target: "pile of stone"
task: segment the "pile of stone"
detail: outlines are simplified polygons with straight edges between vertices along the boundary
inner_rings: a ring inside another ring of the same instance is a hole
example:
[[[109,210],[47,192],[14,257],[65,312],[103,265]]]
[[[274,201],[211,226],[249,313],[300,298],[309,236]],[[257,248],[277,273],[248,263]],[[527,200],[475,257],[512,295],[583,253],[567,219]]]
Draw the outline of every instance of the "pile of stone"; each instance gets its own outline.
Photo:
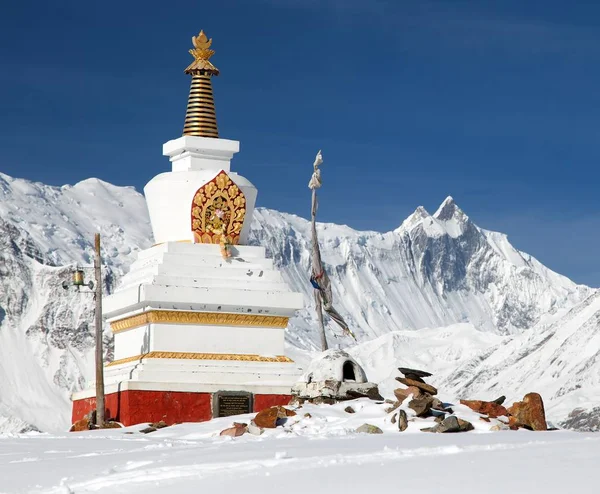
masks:
[[[435,417],[436,426],[420,429],[426,432],[439,432],[439,433],[468,431],[473,429],[472,424],[467,421],[457,418],[449,404],[444,403],[436,397],[438,390],[433,386],[425,382],[424,378],[429,377],[433,374],[420,370],[407,368],[398,368],[404,377],[396,377],[398,381],[406,386],[406,388],[399,388],[394,391],[397,400],[388,411],[392,412],[400,407],[406,400],[408,408],[414,411],[416,417],[421,418]],[[408,426],[408,417],[405,410],[399,410],[392,418],[393,423],[398,422],[399,431],[404,431]]]
[[[392,415],[392,424],[397,422],[400,431],[406,430],[409,420],[406,410],[399,408],[404,405],[415,413],[411,421],[434,418],[436,426],[419,429],[424,432],[441,433],[466,432],[474,429],[472,423],[457,417],[452,408],[452,404],[444,403],[436,397],[438,390],[425,382],[424,378],[431,377],[430,373],[416,369],[404,368],[398,368],[404,376],[395,378],[407,387],[395,389],[394,393],[396,400],[388,410]],[[523,428],[535,431],[548,430],[542,398],[538,393],[528,393],[521,402],[516,402],[508,409],[503,406],[505,399],[504,395],[494,401],[472,400],[460,400],[461,403],[480,415],[479,419],[485,422],[495,421],[490,430],[518,429]]]

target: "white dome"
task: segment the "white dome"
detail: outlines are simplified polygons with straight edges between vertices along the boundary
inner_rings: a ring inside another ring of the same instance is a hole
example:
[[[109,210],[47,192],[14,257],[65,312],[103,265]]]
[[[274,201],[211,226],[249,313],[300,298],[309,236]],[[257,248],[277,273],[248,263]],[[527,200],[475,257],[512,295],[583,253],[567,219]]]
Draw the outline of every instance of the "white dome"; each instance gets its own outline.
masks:
[[[365,372],[362,368],[350,355],[343,351],[339,350],[328,350],[310,363],[306,372],[302,377],[301,381],[306,383],[328,381],[365,383],[368,382]]]

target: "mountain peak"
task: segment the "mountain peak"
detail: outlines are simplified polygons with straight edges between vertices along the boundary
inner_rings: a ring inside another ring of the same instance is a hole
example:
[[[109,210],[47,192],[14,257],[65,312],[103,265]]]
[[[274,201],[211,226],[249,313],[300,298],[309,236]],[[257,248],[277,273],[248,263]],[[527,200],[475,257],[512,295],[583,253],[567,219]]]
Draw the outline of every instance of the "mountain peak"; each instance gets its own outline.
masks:
[[[410,229],[421,222],[424,219],[432,217],[427,210],[422,206],[418,206],[415,210],[410,216],[406,218],[400,227],[395,230],[398,231],[404,229]]]
[[[454,218],[460,220],[464,220],[468,218],[465,214],[455,202],[452,196],[448,196],[442,203],[438,209],[433,216],[436,219],[440,221],[448,221]]]

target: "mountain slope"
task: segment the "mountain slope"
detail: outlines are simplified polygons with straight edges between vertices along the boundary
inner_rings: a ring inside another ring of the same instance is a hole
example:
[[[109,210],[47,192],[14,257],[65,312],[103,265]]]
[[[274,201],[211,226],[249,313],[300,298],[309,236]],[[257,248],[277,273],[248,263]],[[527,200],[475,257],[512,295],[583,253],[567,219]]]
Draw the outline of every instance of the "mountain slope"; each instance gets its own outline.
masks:
[[[93,178],[72,186],[53,187],[0,175],[0,397],[0,430],[14,430],[31,424],[43,430],[65,429],[69,421],[69,393],[82,388],[93,373],[92,299],[89,294],[65,292],[60,286],[74,264],[91,265],[93,234],[102,233],[106,291],[111,291],[140,250],[153,243],[144,198],[131,188],[116,187]],[[359,232],[345,226],[320,224],[319,231],[323,257],[332,278],[336,305],[353,328],[360,343],[394,332],[466,324],[485,341],[482,351],[511,334],[535,337],[532,327],[554,323],[595,292],[547,269],[533,258],[514,249],[504,235],[477,228],[449,197],[432,216],[420,207],[397,229],[388,233]],[[258,208],[252,226],[252,242],[266,246],[292,287],[304,293],[307,305],[291,322],[287,337],[291,353],[303,358],[318,345],[309,280],[309,222],[296,216]],[[477,354],[465,352],[449,365],[459,366]],[[352,341],[330,338],[332,344],[350,345]],[[390,338],[391,356],[399,342]],[[450,339],[445,342],[457,351],[456,342]],[[105,336],[110,357],[110,333]]]
[[[593,290],[575,283],[545,267],[532,257],[515,249],[509,243],[505,235],[479,229],[449,197],[432,217],[421,206],[393,232],[384,233],[355,231],[347,227],[328,224],[319,224],[319,238],[324,262],[334,282],[334,299],[337,307],[361,341],[399,330],[446,326],[459,323],[472,323],[477,329],[502,334],[518,334],[546,320],[556,317],[586,298]],[[307,302],[312,304],[307,276],[310,260],[310,223],[292,215],[264,209],[256,211],[253,229],[253,241],[266,246],[283,270],[290,285],[305,293]],[[317,337],[311,329],[313,311],[311,307],[301,312],[296,323],[298,331],[290,336],[292,344],[307,348],[317,346]]]

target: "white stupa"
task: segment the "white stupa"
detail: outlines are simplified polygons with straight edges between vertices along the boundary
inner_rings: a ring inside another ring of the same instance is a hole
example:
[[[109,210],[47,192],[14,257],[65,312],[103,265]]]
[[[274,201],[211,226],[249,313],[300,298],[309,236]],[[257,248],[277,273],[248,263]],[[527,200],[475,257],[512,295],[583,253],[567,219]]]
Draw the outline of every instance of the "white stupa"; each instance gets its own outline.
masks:
[[[168,423],[208,420],[212,417],[259,410],[275,404],[288,404],[293,385],[302,371],[284,354],[284,333],[289,320],[303,305],[302,295],[291,291],[266,255],[264,247],[247,245],[257,191],[250,181],[230,170],[230,161],[239,148],[239,141],[219,139],[210,78],[219,73],[209,60],[213,53],[210,40],[202,32],[194,38],[193,62],[186,70],[192,77],[184,135],[163,145],[163,154],[170,158],[172,169],[153,178],[144,189],[156,245],[141,252],[117,290],[104,300],[104,316],[110,323],[115,339],[114,361],[106,365],[105,373],[106,415],[126,424],[163,420]],[[78,420],[95,407],[95,390],[91,388],[73,395],[73,421]]]

